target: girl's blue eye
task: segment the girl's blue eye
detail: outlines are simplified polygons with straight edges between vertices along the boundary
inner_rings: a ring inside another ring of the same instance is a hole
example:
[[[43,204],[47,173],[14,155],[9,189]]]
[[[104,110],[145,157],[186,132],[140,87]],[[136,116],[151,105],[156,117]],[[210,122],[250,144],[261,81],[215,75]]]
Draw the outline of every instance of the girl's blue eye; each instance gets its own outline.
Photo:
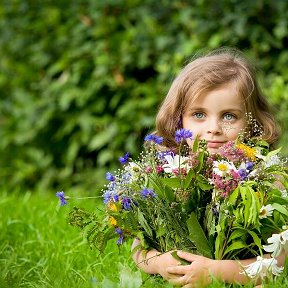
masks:
[[[228,113],[226,114],[225,114],[223,118],[224,118],[225,121],[230,121],[235,119],[236,117],[232,114]]]
[[[203,119],[205,117],[204,113],[200,112],[197,112],[193,114],[194,117],[198,119]]]

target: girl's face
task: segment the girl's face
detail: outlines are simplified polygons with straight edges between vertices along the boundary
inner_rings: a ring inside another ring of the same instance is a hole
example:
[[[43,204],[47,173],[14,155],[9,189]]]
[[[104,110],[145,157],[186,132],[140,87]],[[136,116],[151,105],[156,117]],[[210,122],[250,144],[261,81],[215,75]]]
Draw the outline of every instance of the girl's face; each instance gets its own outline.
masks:
[[[244,100],[239,96],[233,83],[229,83],[219,88],[202,95],[190,103],[183,115],[183,128],[191,130],[194,138],[198,135],[201,140],[206,140],[209,153],[216,153],[220,147],[228,141],[235,140],[237,137],[240,131],[243,131],[246,125],[246,115]],[[193,140],[186,140],[190,146],[193,144]]]

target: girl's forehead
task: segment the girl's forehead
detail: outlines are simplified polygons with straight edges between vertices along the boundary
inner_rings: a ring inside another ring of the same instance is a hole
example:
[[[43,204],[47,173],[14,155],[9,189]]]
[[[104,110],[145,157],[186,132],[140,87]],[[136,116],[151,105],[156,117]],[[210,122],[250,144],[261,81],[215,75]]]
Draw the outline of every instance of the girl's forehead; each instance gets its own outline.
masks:
[[[226,108],[237,109],[245,110],[245,99],[241,95],[235,85],[222,85],[222,86],[199,93],[195,95],[190,95],[190,96],[187,102],[186,109],[197,108],[208,108],[212,110],[215,107],[220,107],[222,106]]]

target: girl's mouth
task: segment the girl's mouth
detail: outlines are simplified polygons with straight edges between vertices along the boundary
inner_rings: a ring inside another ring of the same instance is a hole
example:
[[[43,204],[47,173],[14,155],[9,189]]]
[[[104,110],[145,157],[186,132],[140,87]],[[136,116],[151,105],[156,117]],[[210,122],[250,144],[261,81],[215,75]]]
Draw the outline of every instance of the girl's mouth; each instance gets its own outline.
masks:
[[[219,141],[207,141],[207,147],[210,148],[219,148],[225,144],[225,142]]]

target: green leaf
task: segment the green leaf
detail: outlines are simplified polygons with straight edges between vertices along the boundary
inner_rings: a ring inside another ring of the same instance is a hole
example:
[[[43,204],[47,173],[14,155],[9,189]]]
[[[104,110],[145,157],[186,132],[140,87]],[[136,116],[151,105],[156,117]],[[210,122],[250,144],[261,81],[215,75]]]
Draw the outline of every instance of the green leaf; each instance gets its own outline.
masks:
[[[212,250],[201,226],[198,221],[196,214],[193,211],[186,223],[189,231],[189,235],[188,237],[195,245],[199,253],[204,256],[209,258],[213,258],[213,256],[211,250]]]
[[[237,199],[239,194],[240,188],[239,190],[239,185],[231,194],[229,198],[228,203],[229,204],[235,205]]]
[[[260,250],[262,249],[261,240],[257,234],[253,231],[249,230],[246,231],[252,236],[253,240],[254,243],[258,246]]]
[[[150,181],[152,186],[159,198],[165,198],[164,187],[163,183],[157,178],[152,178],[151,176]]]
[[[233,240],[237,238],[240,238],[241,237],[247,233],[246,230],[241,229],[237,229],[237,227],[231,234],[228,240],[228,243]]]
[[[247,245],[240,241],[235,241],[237,242],[234,242],[226,248],[223,255],[225,256],[228,253],[234,250],[238,250],[244,248],[248,247],[247,246]]]
[[[202,190],[206,191],[212,189],[213,187],[203,175],[199,174],[196,177],[197,184],[200,188]]]
[[[274,209],[287,216],[288,216],[288,211],[284,206],[277,203],[273,203],[271,204]]]
[[[166,185],[172,188],[181,188],[182,184],[181,186],[181,182],[180,178],[176,177],[174,178],[162,178],[162,182]]]
[[[177,254],[177,251],[173,251],[172,253],[171,251],[171,255],[178,261],[183,265],[189,265],[192,263],[188,261],[179,257]]]
[[[152,230],[146,220],[143,214],[140,210],[140,209],[137,210],[138,214],[137,212],[138,215],[138,219],[140,224],[148,235],[151,237],[153,237],[153,233]]]
[[[192,150],[192,152],[195,152],[193,153],[197,152],[199,144],[199,136],[197,135],[194,140]]]
[[[191,182],[191,181],[195,176],[195,171],[192,169],[190,169],[186,177],[184,184],[184,189],[187,189],[189,186]]]

